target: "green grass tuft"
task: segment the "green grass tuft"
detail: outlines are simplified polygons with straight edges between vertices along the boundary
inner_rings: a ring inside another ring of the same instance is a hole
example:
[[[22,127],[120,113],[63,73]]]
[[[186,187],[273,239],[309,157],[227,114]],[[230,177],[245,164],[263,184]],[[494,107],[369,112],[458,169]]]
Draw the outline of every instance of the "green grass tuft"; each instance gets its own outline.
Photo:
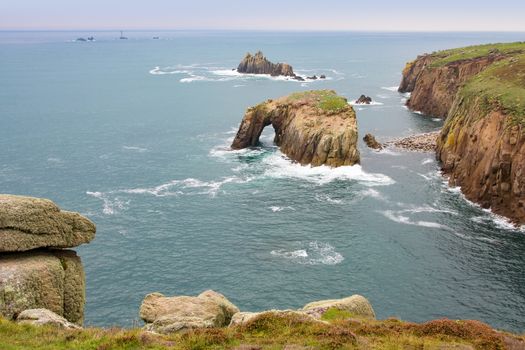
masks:
[[[329,308],[322,316],[322,320],[327,321],[341,320],[348,319],[354,317],[354,315],[350,312],[345,310],[341,310],[336,308]]]

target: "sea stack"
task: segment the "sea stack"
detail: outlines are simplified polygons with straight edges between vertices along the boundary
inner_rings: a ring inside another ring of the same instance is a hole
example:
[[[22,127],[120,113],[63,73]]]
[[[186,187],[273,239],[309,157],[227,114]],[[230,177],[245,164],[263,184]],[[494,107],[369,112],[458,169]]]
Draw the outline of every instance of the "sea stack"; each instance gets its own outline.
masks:
[[[258,145],[260,136],[265,126],[272,125],[275,131],[274,143],[292,160],[304,165],[309,164],[313,166],[327,165],[333,167],[358,164],[360,160],[359,152],[357,148],[358,132],[355,112],[344,97],[338,96],[334,90],[316,90],[295,93],[275,100],[269,100],[248,109],[242,121],[232,145],[232,149],[240,149]]]
[[[512,43],[475,46],[438,52],[421,56],[406,65],[399,91],[412,93],[406,105],[411,109],[421,111],[425,114],[446,118],[445,124],[437,140],[436,154],[444,173],[449,176],[450,185],[459,186],[468,199],[478,203],[484,208],[489,208],[496,213],[507,217],[517,224],[525,224],[525,43]]]
[[[54,203],[46,199],[0,194],[0,316],[9,319],[16,319],[23,311],[28,310],[27,314],[45,316],[49,323],[56,323],[60,316],[77,325],[82,324],[84,315],[85,293],[85,278],[81,260],[74,251],[59,249],[75,247],[80,244],[90,242],[95,236],[95,225],[89,220],[79,214],[60,210]],[[36,311],[33,309],[47,309]]]
[[[237,70],[239,73],[260,74],[268,74],[272,76],[279,76],[296,77],[296,75],[294,74],[292,66],[286,63],[278,63],[276,64],[271,62],[265,57],[261,51],[259,51],[253,55],[251,53],[247,53],[243,60],[239,63]]]

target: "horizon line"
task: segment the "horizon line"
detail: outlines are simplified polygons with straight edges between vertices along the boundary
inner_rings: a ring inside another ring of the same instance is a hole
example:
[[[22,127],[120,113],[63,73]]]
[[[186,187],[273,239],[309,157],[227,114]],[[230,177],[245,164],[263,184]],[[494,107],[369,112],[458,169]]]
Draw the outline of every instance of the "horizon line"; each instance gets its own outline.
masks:
[[[416,29],[412,30],[372,29],[283,29],[269,29],[247,28],[134,28],[130,29],[120,28],[63,28],[59,29],[49,28],[0,28],[0,32],[73,32],[84,31],[107,32],[117,31],[138,32],[148,32],[161,31],[168,32],[172,31],[174,32],[178,31],[211,32],[215,31],[220,32],[303,32],[307,33],[324,32],[331,32],[335,33],[352,32],[373,33],[377,32],[402,33],[525,33],[525,29],[521,30],[505,30],[501,29],[493,30],[461,30],[457,29],[445,30]]]

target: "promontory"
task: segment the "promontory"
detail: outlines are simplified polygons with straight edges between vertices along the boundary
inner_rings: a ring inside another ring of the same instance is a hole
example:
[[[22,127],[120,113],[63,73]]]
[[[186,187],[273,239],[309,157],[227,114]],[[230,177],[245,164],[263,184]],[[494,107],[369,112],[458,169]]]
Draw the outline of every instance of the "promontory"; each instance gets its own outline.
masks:
[[[507,217],[517,224],[525,224],[525,42],[473,46],[437,52],[423,55],[406,65],[399,91],[412,93],[406,105],[411,109],[420,111],[425,114],[446,118],[445,124],[437,140],[436,154],[445,174],[450,176],[449,181],[451,185],[459,186],[467,198],[496,213]]]
[[[358,164],[360,160],[359,152],[357,148],[358,132],[355,112],[344,97],[338,96],[334,90],[316,90],[295,93],[275,100],[269,100],[248,109],[241,123],[235,138],[231,146],[232,149],[241,149],[258,145],[260,136],[265,126],[272,125],[275,131],[274,141],[281,151],[291,159],[303,165],[309,164],[313,166],[327,165],[333,167]]]

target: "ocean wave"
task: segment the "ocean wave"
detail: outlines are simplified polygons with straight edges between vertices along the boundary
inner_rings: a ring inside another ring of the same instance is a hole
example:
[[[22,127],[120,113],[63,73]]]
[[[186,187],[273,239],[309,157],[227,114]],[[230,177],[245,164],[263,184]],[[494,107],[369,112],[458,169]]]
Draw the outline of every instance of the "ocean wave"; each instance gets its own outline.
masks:
[[[316,166],[302,165],[293,162],[279,152],[275,153],[264,158],[262,161],[267,167],[264,173],[265,176],[273,178],[286,178],[299,179],[315,183],[319,185],[323,185],[338,180],[352,180],[357,181],[366,186],[383,186],[395,183],[393,179],[383,174],[365,173],[360,165],[344,166],[334,168],[327,166]]]
[[[149,71],[150,74],[155,75],[163,75],[182,74],[187,74],[190,72],[187,70],[182,70],[176,69],[174,70],[170,67],[162,68],[158,66]]]
[[[421,161],[422,166],[423,165],[435,163],[435,160],[431,158],[427,158]]]
[[[312,241],[314,242],[309,242],[307,246],[301,249],[289,250],[282,249],[276,250],[272,250],[269,254],[279,257],[284,258],[298,264],[305,265],[335,265],[340,263],[345,259],[340,253],[336,252],[334,247],[327,243]]]
[[[339,199],[335,199],[326,194],[316,194],[314,198],[318,201],[321,202],[326,202],[334,204],[342,204],[343,202],[343,200]]]
[[[146,148],[141,147],[137,146],[123,146],[122,148],[125,150],[136,151],[140,153],[148,152],[149,150]]]

